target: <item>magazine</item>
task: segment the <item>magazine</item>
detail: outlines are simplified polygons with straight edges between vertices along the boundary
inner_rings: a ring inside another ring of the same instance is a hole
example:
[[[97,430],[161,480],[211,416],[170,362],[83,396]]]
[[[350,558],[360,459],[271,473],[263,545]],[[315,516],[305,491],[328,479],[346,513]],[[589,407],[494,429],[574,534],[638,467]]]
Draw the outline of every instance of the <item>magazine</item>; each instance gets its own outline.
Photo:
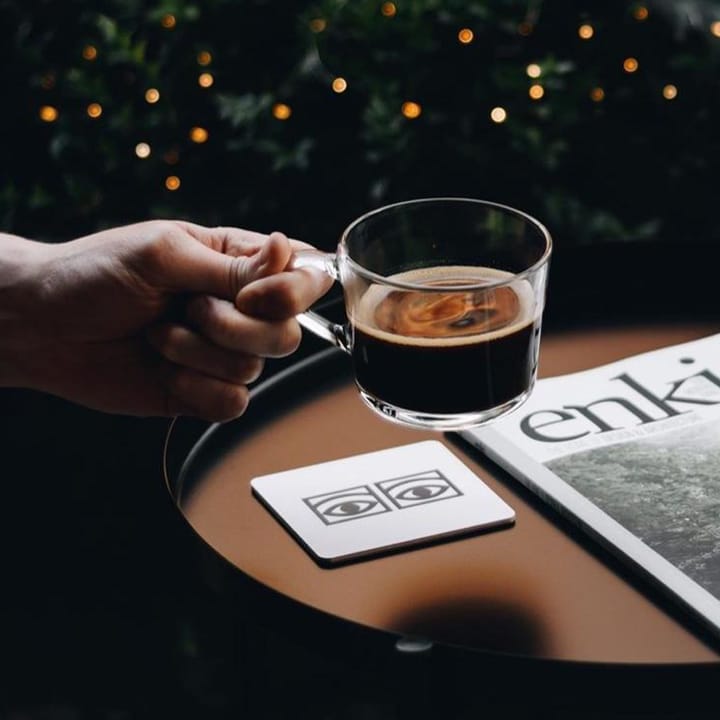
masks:
[[[561,513],[655,583],[697,616],[716,636],[720,634],[720,333],[709,337],[638,355],[590,370],[539,380],[527,402],[514,412],[490,425],[459,433]]]

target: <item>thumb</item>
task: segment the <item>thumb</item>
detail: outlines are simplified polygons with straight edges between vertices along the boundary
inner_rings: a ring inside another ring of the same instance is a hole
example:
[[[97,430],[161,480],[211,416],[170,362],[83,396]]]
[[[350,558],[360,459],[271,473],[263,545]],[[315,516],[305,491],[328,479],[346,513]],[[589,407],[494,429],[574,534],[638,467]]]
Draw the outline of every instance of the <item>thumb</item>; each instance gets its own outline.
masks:
[[[292,256],[292,249],[286,236],[279,232],[273,232],[256,252],[250,255],[232,255],[219,252],[199,242],[193,244],[191,261],[192,269],[188,271],[185,290],[213,295],[228,300],[233,301],[241,289],[255,280],[281,272],[288,264]]]

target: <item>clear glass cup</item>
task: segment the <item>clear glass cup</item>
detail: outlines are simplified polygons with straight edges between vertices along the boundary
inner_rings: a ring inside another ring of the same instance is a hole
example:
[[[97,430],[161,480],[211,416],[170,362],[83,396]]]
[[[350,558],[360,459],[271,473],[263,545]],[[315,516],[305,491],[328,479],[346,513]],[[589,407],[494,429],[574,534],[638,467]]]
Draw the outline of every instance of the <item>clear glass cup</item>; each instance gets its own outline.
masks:
[[[295,255],[294,265],[320,268],[342,284],[347,322],[338,325],[310,311],[297,319],[306,328],[350,354],[360,395],[367,405],[387,419],[418,428],[449,431],[481,425],[516,408],[529,396],[536,378],[542,315],[552,240],[543,224],[519,210],[490,202],[466,198],[426,198],[394,204],[367,213],[350,224],[343,233],[336,252],[301,251]]]

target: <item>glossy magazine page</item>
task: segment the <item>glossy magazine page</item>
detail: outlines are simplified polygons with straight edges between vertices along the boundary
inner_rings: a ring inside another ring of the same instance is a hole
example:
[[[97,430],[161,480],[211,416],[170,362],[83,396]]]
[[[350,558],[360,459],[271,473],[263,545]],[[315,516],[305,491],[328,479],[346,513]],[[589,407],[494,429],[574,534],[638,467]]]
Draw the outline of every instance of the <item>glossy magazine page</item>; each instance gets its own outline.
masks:
[[[643,574],[655,580],[668,594],[694,612],[716,635],[720,635],[720,334],[643,354],[586,371],[540,380],[526,403],[514,413],[486,427],[459,433],[555,508]]]

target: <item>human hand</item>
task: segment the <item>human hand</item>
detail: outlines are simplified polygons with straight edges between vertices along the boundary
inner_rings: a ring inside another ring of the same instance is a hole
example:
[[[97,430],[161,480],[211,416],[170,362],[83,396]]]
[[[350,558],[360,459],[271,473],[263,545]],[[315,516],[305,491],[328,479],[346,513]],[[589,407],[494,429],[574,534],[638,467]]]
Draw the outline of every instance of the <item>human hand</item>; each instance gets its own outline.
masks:
[[[28,263],[17,269],[7,287],[0,287],[0,330],[4,335],[0,356],[0,384],[29,387],[49,392],[98,410],[137,415],[193,415],[218,422],[241,415],[248,402],[248,385],[260,375],[265,358],[289,355],[300,343],[301,331],[295,317],[328,290],[331,280],[312,268],[288,269],[293,250],[310,247],[275,232],[269,236],[234,228],[208,228],[181,221],[151,221],[105,231],[60,245],[33,244]]]

